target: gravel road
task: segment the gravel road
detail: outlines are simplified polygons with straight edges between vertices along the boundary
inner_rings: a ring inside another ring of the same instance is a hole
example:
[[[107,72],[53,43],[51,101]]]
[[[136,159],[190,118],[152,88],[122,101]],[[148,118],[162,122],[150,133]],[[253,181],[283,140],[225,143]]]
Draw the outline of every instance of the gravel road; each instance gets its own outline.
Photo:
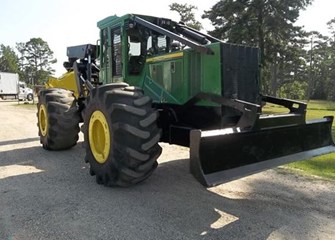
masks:
[[[131,240],[202,239],[335,239],[335,182],[297,175],[282,168],[268,171],[208,189],[199,184],[188,171],[188,149],[173,145],[161,144],[164,150],[157,169],[149,179],[135,187],[127,188],[108,188],[96,184],[94,178],[88,174],[88,165],[84,163],[84,150],[82,146],[82,135],[78,144],[70,150],[55,152],[43,150],[39,143],[36,124],[36,109],[11,102],[0,100],[1,127],[0,132],[0,239],[121,239]]]

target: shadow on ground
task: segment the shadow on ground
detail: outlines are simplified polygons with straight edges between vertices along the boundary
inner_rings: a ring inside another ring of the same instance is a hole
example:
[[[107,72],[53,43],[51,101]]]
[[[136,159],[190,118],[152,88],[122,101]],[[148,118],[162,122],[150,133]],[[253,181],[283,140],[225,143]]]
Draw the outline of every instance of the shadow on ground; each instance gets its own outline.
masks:
[[[285,231],[288,236],[299,234],[303,238],[312,234],[318,226],[314,224],[313,217],[306,213],[305,208],[313,208],[314,199],[300,189],[281,183],[275,179],[257,178],[238,183],[247,187],[248,191],[231,190],[230,185],[222,185],[209,191],[197,182],[188,171],[188,159],[174,159],[160,164],[150,179],[136,186],[129,188],[109,188],[95,184],[95,178],[88,175],[88,165],[84,163],[84,152],[80,143],[71,150],[53,152],[43,150],[40,146],[1,152],[0,157],[0,206],[7,206],[0,208],[0,239],[147,239],[267,239],[277,232]],[[38,170],[1,178],[6,168],[19,165]],[[214,191],[224,192],[235,191],[239,198],[227,197]],[[319,208],[314,210],[328,216],[335,215],[334,210],[324,214]],[[294,229],[295,226],[304,226],[304,228]],[[35,139],[25,139],[30,142]],[[325,196],[319,195],[320,200]]]

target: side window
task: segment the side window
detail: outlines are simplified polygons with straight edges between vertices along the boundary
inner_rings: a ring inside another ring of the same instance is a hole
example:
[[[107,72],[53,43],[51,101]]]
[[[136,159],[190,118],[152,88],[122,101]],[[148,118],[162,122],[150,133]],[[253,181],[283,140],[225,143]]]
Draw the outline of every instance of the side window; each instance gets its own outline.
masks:
[[[135,42],[131,41],[131,39],[132,38],[128,37],[129,51],[129,57],[136,56],[140,56],[141,54],[141,42]]]
[[[113,76],[122,76],[122,50],[121,45],[122,47],[121,40],[121,30],[120,28],[116,28],[111,31],[112,37],[111,36],[112,42],[112,59],[113,63],[112,64],[112,68]]]
[[[147,55],[153,56],[155,55],[167,53],[169,52],[169,48],[170,40],[167,36],[163,35],[152,35],[148,38],[147,47]]]
[[[159,53],[163,53],[167,51],[167,40],[166,36],[159,36],[157,39],[157,43],[158,51]]]
[[[145,57],[147,50],[147,38],[144,32],[140,29],[137,27],[133,28],[129,28],[127,31],[128,39],[128,73],[131,75],[137,75],[141,73],[145,62]]]
[[[153,42],[153,37],[151,36],[149,36],[147,40],[147,55],[150,56],[154,54],[154,50],[152,42]]]

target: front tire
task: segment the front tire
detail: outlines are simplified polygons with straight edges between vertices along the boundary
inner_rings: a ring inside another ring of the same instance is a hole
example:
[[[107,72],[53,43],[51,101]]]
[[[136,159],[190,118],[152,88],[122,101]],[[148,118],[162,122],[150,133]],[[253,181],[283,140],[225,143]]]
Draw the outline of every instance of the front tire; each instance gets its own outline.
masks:
[[[44,149],[51,150],[64,150],[73,147],[78,142],[78,134],[80,130],[79,125],[81,118],[76,106],[75,105],[75,99],[72,92],[67,90],[55,88],[49,88],[51,89],[40,90],[38,98],[39,100],[37,106],[38,111],[37,113],[40,141]]]
[[[33,99],[33,94],[31,93],[30,92],[27,96],[27,100],[30,101],[34,100]]]
[[[96,180],[98,184],[103,184],[107,186],[129,186],[141,182],[150,176],[157,166],[157,159],[161,153],[161,148],[158,144],[161,134],[160,130],[157,126],[156,121],[159,113],[151,107],[151,99],[143,94],[142,90],[134,87],[130,87],[123,83],[106,85],[93,89],[87,99],[86,109],[84,111],[84,122],[83,129],[85,141],[86,155],[85,159],[90,165],[90,173],[96,176]]]

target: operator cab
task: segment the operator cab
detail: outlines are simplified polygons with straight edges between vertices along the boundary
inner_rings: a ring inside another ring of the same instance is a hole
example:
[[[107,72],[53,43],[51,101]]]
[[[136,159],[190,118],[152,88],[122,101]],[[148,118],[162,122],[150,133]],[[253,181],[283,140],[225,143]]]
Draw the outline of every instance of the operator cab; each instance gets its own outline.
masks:
[[[183,28],[175,22],[168,19],[137,15],[126,15],[121,17],[114,16],[108,17],[97,23],[100,30],[100,36],[101,40],[100,47],[101,78],[105,83],[112,82],[117,82],[124,81],[125,78],[132,83],[132,79],[143,74],[143,70],[148,59],[158,56],[180,51],[186,46],[182,41],[186,39],[178,36],[189,34],[188,30]],[[193,32],[192,39],[199,44],[206,44],[209,42],[202,36],[197,39]],[[177,32],[182,31],[183,33]]]

